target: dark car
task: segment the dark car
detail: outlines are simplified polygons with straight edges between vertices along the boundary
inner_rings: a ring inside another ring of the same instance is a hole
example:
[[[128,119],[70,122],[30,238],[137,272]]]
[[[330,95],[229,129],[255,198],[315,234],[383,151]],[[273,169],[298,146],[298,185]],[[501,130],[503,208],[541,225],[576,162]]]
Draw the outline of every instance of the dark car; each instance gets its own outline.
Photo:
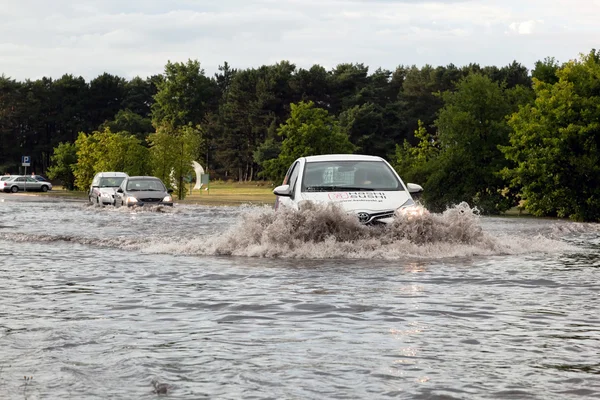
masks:
[[[37,175],[31,175],[31,177],[38,181],[43,182],[48,182],[49,184],[49,180],[44,177],[45,176]]]
[[[173,189],[167,189],[163,183],[159,178],[150,176],[133,176],[131,177],[126,177],[116,191],[114,205],[118,207],[123,205],[130,206],[159,205],[164,205],[173,206],[173,201],[171,194]]]

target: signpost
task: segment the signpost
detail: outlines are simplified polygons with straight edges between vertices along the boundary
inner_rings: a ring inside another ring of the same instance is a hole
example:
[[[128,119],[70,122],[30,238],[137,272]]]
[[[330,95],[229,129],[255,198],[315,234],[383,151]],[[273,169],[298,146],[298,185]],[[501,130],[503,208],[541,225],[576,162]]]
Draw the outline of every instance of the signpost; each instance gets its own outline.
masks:
[[[27,173],[27,167],[30,166],[30,156],[22,156],[22,166],[25,167],[25,172],[24,174],[26,177]],[[26,187],[27,183],[26,181],[24,184],[24,191],[26,191]]]

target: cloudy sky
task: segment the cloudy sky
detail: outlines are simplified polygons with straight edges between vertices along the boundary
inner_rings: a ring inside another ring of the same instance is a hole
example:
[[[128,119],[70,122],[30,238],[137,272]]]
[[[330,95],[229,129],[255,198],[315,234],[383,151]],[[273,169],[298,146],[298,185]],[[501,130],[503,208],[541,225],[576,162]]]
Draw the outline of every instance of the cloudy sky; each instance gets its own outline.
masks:
[[[162,72],[166,62],[198,59],[207,73],[213,74],[225,60],[239,69],[288,60],[300,67],[309,67],[315,63],[331,68],[341,62],[362,62],[374,70],[378,67],[393,69],[399,65],[463,65],[473,62],[483,65],[504,66],[516,59],[530,69],[536,61],[552,55],[561,63],[600,46],[600,0],[245,0],[0,0],[0,73],[19,80],[72,73],[90,80],[105,71],[129,78],[138,75],[144,77]]]

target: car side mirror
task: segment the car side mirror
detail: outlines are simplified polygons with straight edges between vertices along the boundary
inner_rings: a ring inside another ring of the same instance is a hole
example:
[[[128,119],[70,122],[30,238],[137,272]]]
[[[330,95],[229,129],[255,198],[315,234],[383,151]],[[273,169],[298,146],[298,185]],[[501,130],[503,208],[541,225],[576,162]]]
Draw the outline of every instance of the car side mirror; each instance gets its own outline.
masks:
[[[169,194],[171,194],[175,191],[172,189],[168,189],[167,192]]]
[[[423,192],[423,188],[420,185],[412,183],[407,183],[407,188],[410,194],[415,194]]]
[[[117,193],[123,193],[123,189],[122,188],[118,188],[117,191]]]
[[[291,197],[291,190],[290,185],[285,184],[287,185],[283,185],[276,187],[273,191],[273,193],[278,196],[289,197]]]

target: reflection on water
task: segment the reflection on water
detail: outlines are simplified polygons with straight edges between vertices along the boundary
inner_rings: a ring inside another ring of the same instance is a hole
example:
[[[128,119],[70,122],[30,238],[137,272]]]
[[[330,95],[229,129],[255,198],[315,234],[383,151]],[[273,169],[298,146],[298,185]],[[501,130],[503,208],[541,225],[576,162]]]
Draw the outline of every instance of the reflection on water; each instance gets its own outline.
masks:
[[[168,210],[95,208],[78,203],[0,202],[0,386],[6,399],[71,398],[154,398],[165,395],[176,398],[405,398],[409,399],[524,398],[592,398],[600,396],[598,356],[600,345],[598,298],[599,232],[598,225],[534,219],[482,218],[463,206],[421,221],[400,221],[393,227],[371,231],[333,210],[316,210],[296,215],[277,215],[267,208],[229,208],[178,206]],[[418,238],[401,229],[421,232]]]

